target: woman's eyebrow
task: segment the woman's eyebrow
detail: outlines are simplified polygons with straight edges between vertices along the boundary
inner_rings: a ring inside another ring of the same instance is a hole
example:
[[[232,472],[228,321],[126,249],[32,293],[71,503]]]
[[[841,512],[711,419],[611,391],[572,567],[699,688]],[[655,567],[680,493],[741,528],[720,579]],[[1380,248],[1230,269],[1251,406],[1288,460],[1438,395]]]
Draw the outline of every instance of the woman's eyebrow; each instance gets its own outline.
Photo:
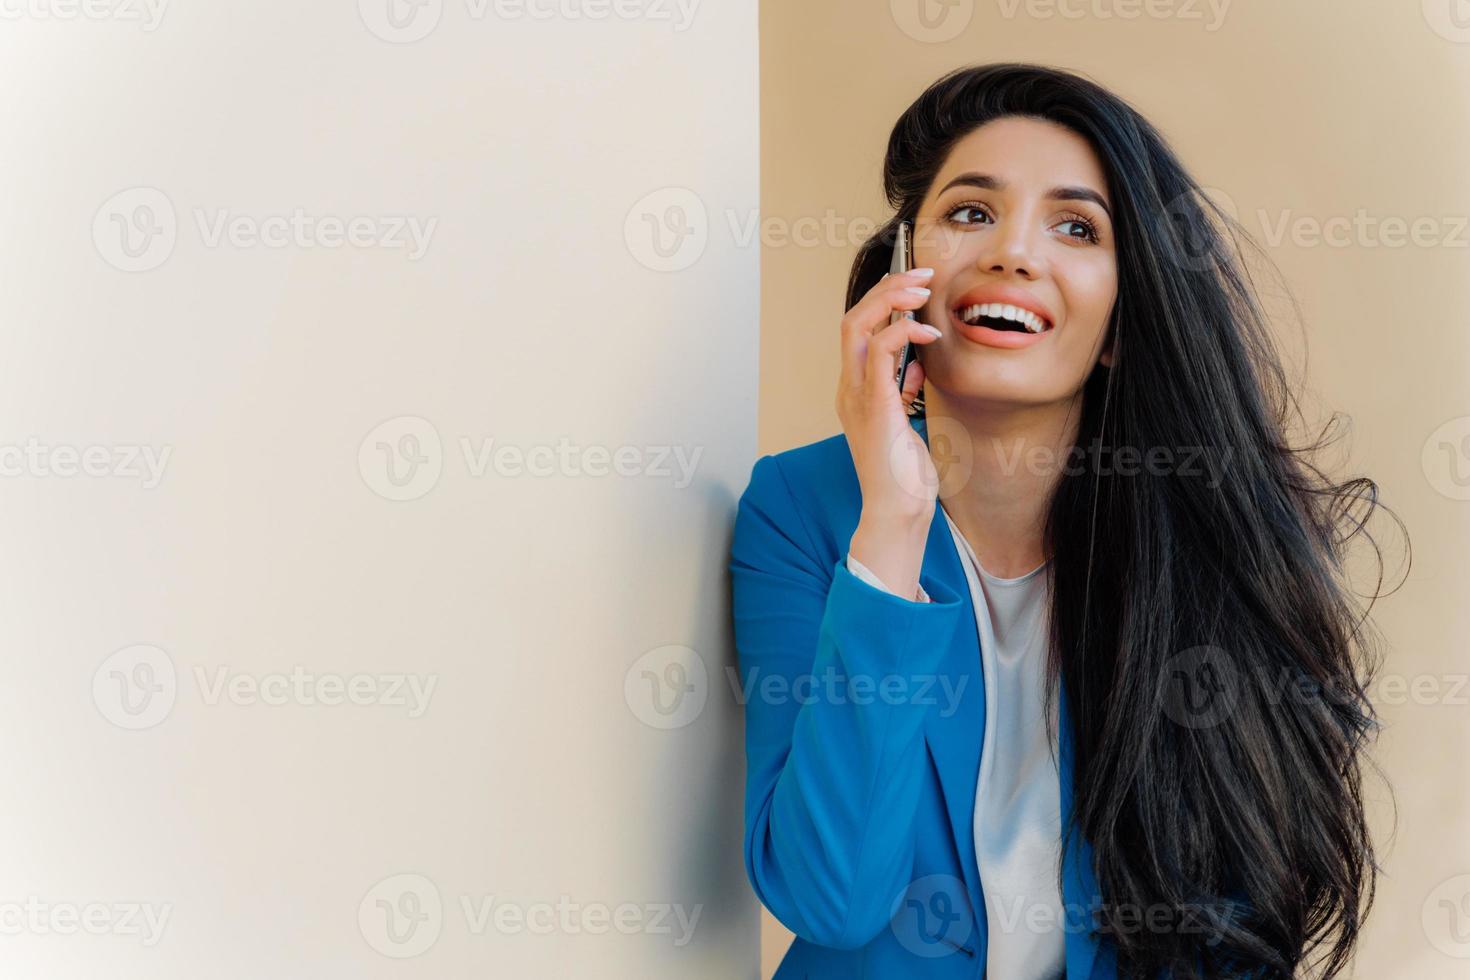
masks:
[[[1098,205],[1111,220],[1110,209],[1100,194],[1088,187],[1082,186],[1057,186],[1048,190],[1044,196],[1048,199],[1055,200],[1088,201]],[[938,193],[942,194],[955,186],[967,185],[982,189],[1002,191],[1007,187],[1006,183],[991,175],[974,172],[967,172],[959,175],[948,182]]]

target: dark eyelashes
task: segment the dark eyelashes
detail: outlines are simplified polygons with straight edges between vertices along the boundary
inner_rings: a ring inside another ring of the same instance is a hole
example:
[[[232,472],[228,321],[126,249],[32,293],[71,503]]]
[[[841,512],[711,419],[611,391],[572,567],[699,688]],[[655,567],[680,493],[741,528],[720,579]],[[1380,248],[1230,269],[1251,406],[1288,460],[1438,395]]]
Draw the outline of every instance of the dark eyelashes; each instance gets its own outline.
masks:
[[[986,210],[978,204],[967,202],[962,204],[957,204],[945,213],[944,219],[952,225],[969,225],[970,222],[957,222],[953,217],[964,210]]]
[[[1100,233],[1096,223],[1086,216],[1075,212],[1067,212],[1060,215],[1063,220],[1069,222],[1074,222],[1083,226],[1087,229],[1087,236],[1082,240],[1097,244],[1100,240]],[[946,212],[945,221],[962,227],[975,222],[957,222],[953,220],[955,214],[960,211],[970,209],[976,210],[989,215],[989,211],[983,203],[975,201],[967,201],[956,204]]]
[[[946,220],[952,222],[953,216],[960,211],[970,209],[981,211],[988,214],[982,203],[971,201],[957,203],[946,212]],[[969,224],[966,222],[954,222],[958,224]]]
[[[1083,215],[1072,213],[1062,215],[1065,220],[1077,223],[1083,225],[1087,230],[1089,239],[1094,242],[1099,241],[1100,235],[1096,224],[1090,219]]]
[[[966,225],[972,222],[956,222],[953,220],[955,214],[961,211],[969,209],[984,211],[984,207],[977,202],[961,202],[948,209],[945,215],[946,222],[959,225]]]

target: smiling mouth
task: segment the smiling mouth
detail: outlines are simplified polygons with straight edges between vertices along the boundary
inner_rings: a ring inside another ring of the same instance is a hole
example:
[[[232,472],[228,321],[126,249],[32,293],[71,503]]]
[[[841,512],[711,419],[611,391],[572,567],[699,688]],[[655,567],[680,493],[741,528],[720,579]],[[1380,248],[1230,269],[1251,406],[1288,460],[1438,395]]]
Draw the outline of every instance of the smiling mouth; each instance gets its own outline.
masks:
[[[1042,333],[1052,328],[1052,324],[1044,318],[1028,310],[1007,304],[992,303],[960,307],[954,310],[955,317],[970,326],[983,326],[994,330],[1034,334]]]

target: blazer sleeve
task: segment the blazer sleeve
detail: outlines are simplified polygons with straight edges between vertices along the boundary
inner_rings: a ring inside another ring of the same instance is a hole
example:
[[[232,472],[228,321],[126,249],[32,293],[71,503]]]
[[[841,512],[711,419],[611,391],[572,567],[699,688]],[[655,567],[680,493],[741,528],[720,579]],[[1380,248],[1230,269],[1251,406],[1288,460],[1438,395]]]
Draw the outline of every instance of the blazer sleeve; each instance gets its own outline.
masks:
[[[748,877],[761,902],[796,935],[822,946],[847,949],[864,946],[887,926],[894,902],[910,883],[915,845],[914,822],[926,766],[922,729],[934,701],[936,673],[963,613],[962,600],[938,581],[923,582],[931,602],[913,602],[862,581],[839,558],[830,564],[817,548],[775,456],[760,457],[738,505],[730,559],[734,629],[745,711],[747,769],[744,812],[744,858]]]
[[[869,569],[849,553],[845,558],[846,568],[862,581],[881,589],[898,594],[879,579],[876,574]],[[920,584],[916,591],[914,601],[923,602],[931,601]]]

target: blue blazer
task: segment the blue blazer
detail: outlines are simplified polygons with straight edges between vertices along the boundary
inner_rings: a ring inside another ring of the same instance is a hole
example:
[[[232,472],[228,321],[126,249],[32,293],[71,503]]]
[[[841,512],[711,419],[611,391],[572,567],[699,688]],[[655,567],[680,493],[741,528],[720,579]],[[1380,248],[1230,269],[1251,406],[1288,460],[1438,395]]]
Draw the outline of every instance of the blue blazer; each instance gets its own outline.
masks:
[[[797,936],[775,975],[778,980],[934,977],[978,978],[984,975],[988,929],[973,840],[974,797],[986,716],[983,674],[973,606],[960,556],[938,505],[930,525],[920,580],[933,602],[915,603],[871,586],[847,571],[844,559],[861,510],[860,488],[845,437],[840,435],[757,460],[738,507],[730,554],[734,629],[745,708],[747,766],[744,814],[744,858],[747,875],[761,902]],[[1075,835],[1064,861],[1065,959],[1068,980],[1115,980],[1113,942],[1090,937],[1087,927],[1100,899],[1089,844]],[[1065,697],[1060,699],[1058,756],[1062,826],[1066,828],[1072,805],[1072,738]],[[927,443],[923,419],[910,422]]]

